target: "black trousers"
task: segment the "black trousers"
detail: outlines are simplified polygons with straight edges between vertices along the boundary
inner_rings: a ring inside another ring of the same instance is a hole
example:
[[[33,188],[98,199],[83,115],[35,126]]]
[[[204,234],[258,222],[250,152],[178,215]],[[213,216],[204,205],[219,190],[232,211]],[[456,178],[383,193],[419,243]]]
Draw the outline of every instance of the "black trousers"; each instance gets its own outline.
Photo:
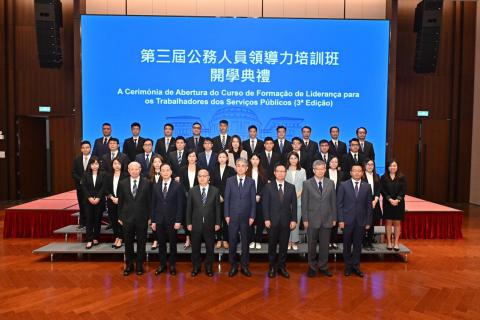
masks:
[[[206,249],[205,266],[205,270],[212,270],[214,259],[214,241],[215,229],[214,225],[209,225],[203,224],[195,228],[194,226],[191,232],[192,254],[192,259],[193,269],[198,270],[201,268],[201,249],[202,237],[204,241]]]
[[[79,210],[79,224],[85,226],[86,226],[86,205],[84,195],[82,190],[80,186],[79,188],[76,188],[77,202],[78,200]]]
[[[377,202],[377,204],[373,211],[372,223],[371,227],[367,230],[366,231],[366,235],[364,241],[366,245],[372,244],[374,241],[374,226],[380,225],[380,221],[382,217],[382,213],[379,202]]]
[[[250,227],[248,222],[248,218],[242,220],[245,221],[231,221],[228,229],[229,235],[229,261],[232,267],[237,267],[237,259],[236,255],[238,240],[238,235],[240,232],[241,242],[241,263],[242,267],[248,267],[249,263],[249,247],[250,231]]]
[[[93,205],[88,202],[85,207],[86,217],[86,239],[88,243],[94,240],[99,240],[100,235],[101,221],[102,216],[104,207],[105,206],[103,201],[100,201],[97,205]]]
[[[133,266],[134,261],[136,261],[137,267],[140,267],[145,259],[146,253],[146,242],[148,225],[148,221],[135,221],[128,223],[124,222],[123,229],[125,245],[126,264],[129,268]],[[136,238],[137,244],[137,251],[136,258],[135,260],[134,244]]]
[[[290,229],[288,225],[287,226],[277,225],[278,226],[273,226],[269,229],[268,250],[268,254],[270,267],[275,268],[285,268],[286,264],[287,252],[288,248],[288,244],[290,236]],[[277,245],[278,247],[278,261],[277,258]]]
[[[330,239],[329,243],[338,243],[338,224],[337,222],[335,226],[331,228]]]
[[[358,269],[360,265],[360,258],[362,246],[362,241],[365,234],[365,226],[359,226],[357,222],[354,222],[350,224],[345,224],[345,227],[343,231],[343,237],[344,241],[343,246],[343,254],[345,265],[345,269],[351,271],[353,268]]]
[[[221,208],[221,221],[222,221],[220,230],[216,232],[216,237],[217,241],[224,241],[228,242],[229,240],[228,224],[226,223],[224,215],[224,207],[222,203]]]
[[[118,205],[114,204],[112,201],[108,200],[107,203],[107,207],[109,219],[110,219],[114,236],[117,238],[123,239],[123,236],[122,227],[118,222]]]
[[[167,250],[166,243],[168,239],[170,253],[169,257],[169,261],[170,267],[174,267],[176,264],[177,246],[177,232],[174,228],[174,225],[166,222],[156,223],[156,233],[158,242],[159,258],[160,264],[163,268],[167,263]]]
[[[263,234],[265,227],[265,222],[262,210],[262,206],[261,203],[257,203],[256,210],[256,217],[254,221],[254,223],[251,227],[251,233],[250,242],[258,242],[258,243],[262,242]]]

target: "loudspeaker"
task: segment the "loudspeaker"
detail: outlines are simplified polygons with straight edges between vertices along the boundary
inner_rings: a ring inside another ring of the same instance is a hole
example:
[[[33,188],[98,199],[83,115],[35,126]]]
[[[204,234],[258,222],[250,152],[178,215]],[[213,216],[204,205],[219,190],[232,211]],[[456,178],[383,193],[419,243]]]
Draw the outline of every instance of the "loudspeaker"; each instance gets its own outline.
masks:
[[[37,48],[40,66],[43,68],[60,68],[63,62],[62,55],[62,51],[60,39],[60,30],[63,26],[62,17],[62,4],[60,0],[34,0],[37,40]]]
[[[443,5],[443,0],[422,0],[417,6],[415,10],[414,32],[416,32],[416,48],[414,68],[415,72],[420,73],[432,73],[436,71],[437,60],[440,43],[441,22]]]

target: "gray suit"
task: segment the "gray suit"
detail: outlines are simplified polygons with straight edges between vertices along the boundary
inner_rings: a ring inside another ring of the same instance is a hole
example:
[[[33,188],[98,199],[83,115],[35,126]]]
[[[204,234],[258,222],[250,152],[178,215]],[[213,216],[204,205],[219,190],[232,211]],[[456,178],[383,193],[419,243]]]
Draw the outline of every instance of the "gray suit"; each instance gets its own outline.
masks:
[[[301,200],[302,218],[304,222],[308,222],[307,236],[308,248],[308,261],[310,269],[317,270],[317,267],[323,270],[328,270],[328,248],[331,229],[334,221],[336,221],[336,193],[333,181],[324,176],[322,186],[323,191],[320,190],[314,176],[303,183],[303,188]],[[317,241],[319,244],[319,249],[318,262],[316,259],[316,253]]]

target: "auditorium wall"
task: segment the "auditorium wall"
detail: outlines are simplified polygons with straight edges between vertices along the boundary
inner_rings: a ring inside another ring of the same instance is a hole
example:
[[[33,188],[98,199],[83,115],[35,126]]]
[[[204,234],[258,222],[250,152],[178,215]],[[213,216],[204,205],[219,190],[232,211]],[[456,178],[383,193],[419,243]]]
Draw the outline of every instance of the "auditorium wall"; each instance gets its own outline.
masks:
[[[473,121],[472,148],[470,186],[470,202],[475,204],[480,205],[480,6],[477,6],[476,28],[475,57],[475,75],[474,86],[475,90],[474,94]]]
[[[7,50],[0,50],[0,129],[6,136],[6,140],[0,140],[0,151],[7,151],[7,159],[0,159],[0,200],[18,198],[18,167],[16,133],[16,122],[19,117],[33,117],[44,116],[38,112],[38,105],[51,105],[50,124],[53,163],[52,192],[68,191],[73,185],[70,177],[71,161],[78,148],[78,143],[81,137],[81,93],[79,85],[81,81],[79,47],[79,13],[104,14],[218,16],[337,18],[374,19],[392,19],[392,48],[389,87],[390,96],[389,135],[388,154],[398,158],[405,173],[409,178],[409,192],[414,193],[415,161],[415,148],[418,124],[415,117],[416,109],[421,106],[429,106],[432,116],[424,125],[428,166],[425,176],[425,198],[437,201],[468,201],[470,182],[471,123],[473,99],[473,57],[475,14],[475,3],[465,3],[446,1],[443,16],[442,39],[437,73],[430,75],[418,75],[412,72],[415,43],[413,24],[414,10],[418,0],[406,0],[398,1],[392,0],[165,0],[62,0],[63,14],[62,46],[64,54],[64,65],[58,70],[39,69],[36,53],[36,40],[33,1],[0,0],[0,40]],[[36,156],[27,154],[34,162]]]

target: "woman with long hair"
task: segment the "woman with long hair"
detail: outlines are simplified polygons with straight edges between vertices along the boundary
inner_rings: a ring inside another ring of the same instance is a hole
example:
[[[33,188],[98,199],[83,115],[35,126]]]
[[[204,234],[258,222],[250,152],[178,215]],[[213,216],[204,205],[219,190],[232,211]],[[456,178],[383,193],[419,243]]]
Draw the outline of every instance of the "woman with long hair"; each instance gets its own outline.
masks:
[[[265,228],[265,224],[262,207],[261,200],[262,190],[266,183],[267,183],[267,179],[264,173],[263,168],[260,164],[260,158],[259,154],[253,154],[250,160],[250,164],[246,173],[246,176],[250,177],[254,180],[256,189],[256,216],[254,222],[251,227],[251,241],[249,247],[252,249],[256,249],[260,250],[263,236],[263,232]]]
[[[303,183],[306,179],[306,171],[301,167],[298,153],[292,150],[287,156],[287,171],[285,180],[295,186],[297,199],[297,221],[300,221],[301,217],[301,196],[303,187]],[[288,246],[288,250],[292,249],[296,252],[298,249],[298,244],[300,241],[299,233],[299,229],[300,223],[298,223],[295,228],[295,229],[291,231]]]

